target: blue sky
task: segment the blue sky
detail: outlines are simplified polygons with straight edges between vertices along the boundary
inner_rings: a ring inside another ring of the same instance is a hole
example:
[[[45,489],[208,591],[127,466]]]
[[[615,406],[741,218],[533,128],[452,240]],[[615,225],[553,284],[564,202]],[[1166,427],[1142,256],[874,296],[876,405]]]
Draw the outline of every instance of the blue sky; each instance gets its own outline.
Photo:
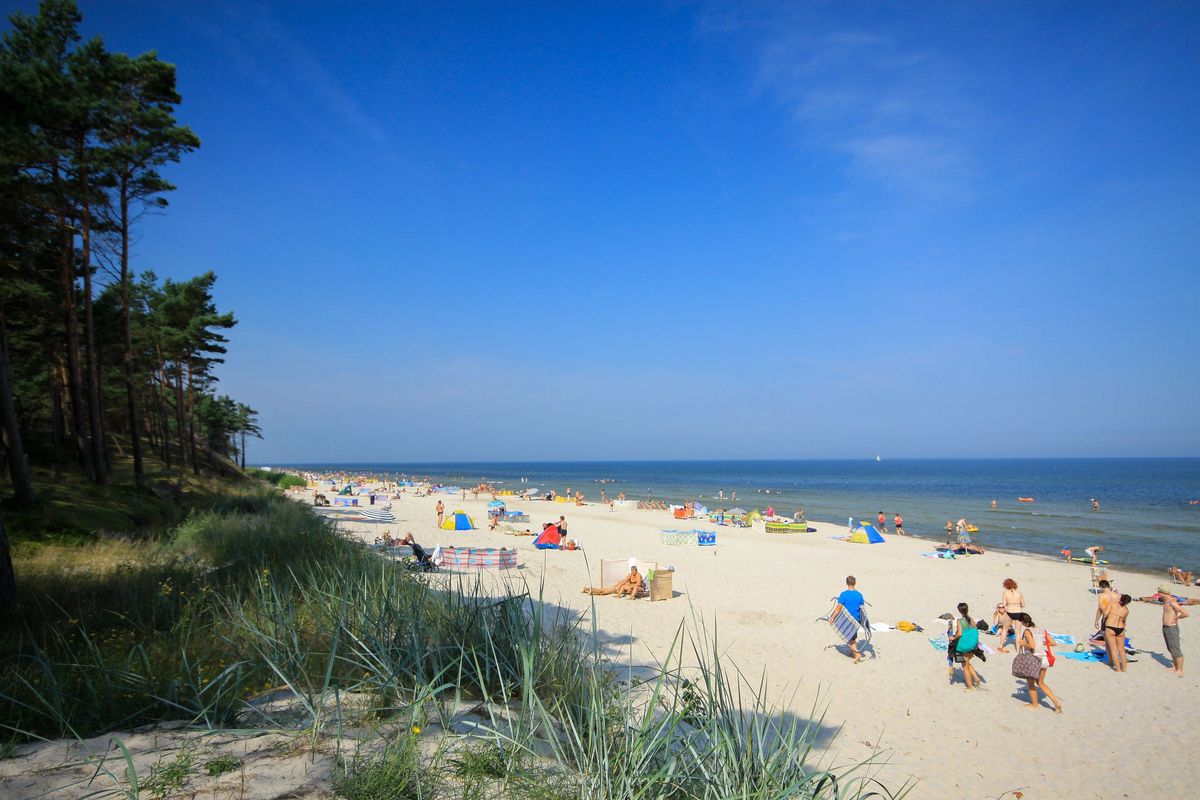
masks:
[[[1196,348],[1200,341],[1200,7],[1189,3],[283,3],[82,2],[85,30],[130,53],[153,48],[178,65],[183,119],[203,138],[203,147],[170,173],[178,186],[167,214],[143,224],[137,264],[174,277],[215,269],[220,304],[239,318],[221,386],[260,410],[266,438],[249,453],[257,461],[923,456],[1200,455]]]

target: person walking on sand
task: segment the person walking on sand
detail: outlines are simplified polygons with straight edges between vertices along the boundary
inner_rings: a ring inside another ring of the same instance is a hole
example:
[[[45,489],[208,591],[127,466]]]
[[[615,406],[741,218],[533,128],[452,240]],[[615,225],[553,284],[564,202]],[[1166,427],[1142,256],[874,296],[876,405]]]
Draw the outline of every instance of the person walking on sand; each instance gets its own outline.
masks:
[[[893,522],[894,522],[894,530],[897,535],[905,535],[903,518],[899,512],[896,512]]]
[[[1124,594],[1108,606],[1103,625],[1103,631],[1110,667],[1116,672],[1126,672],[1127,660],[1125,642],[1129,609],[1128,606],[1132,599],[1130,595]]]
[[[1026,678],[1029,699],[1029,708],[1039,707],[1038,688],[1053,702],[1055,713],[1062,713],[1063,706],[1045,681],[1047,670],[1053,665],[1052,640],[1044,629],[1038,628],[1031,617],[1025,613],[1020,613],[1017,621],[1021,623],[1023,634],[1018,640],[1018,649],[1032,653],[1040,658],[1041,664],[1038,679]]]
[[[861,610],[865,602],[863,595],[856,588],[856,578],[852,575],[846,578],[846,589],[839,594],[837,601],[856,623],[861,621]],[[857,633],[848,642],[854,664],[858,664],[861,660],[861,655],[857,647]]]
[[[560,515],[560,517],[557,523],[557,526],[561,535],[564,537],[567,535],[567,523],[564,516]]]
[[[971,660],[978,646],[978,629],[969,614],[969,607],[965,602],[961,602],[956,606],[960,615],[957,626],[957,637],[955,647],[955,659],[961,663],[966,691],[980,686],[979,677],[972,664]]]
[[[878,529],[880,533],[887,533],[886,522],[886,517],[883,511],[879,511],[877,517],[877,523]]]
[[[1183,676],[1184,659],[1180,643],[1178,621],[1191,615],[1178,603],[1169,585],[1158,586],[1159,597],[1163,604],[1162,627],[1165,644],[1173,662],[1171,672],[1179,677]]]
[[[1019,589],[1016,581],[1011,578],[1006,578],[1003,583],[1003,590],[1001,599],[997,606],[998,611],[1003,611],[1004,615],[1000,620],[1000,626],[998,630],[1001,640],[999,652],[1006,652],[1007,631],[1011,620],[1015,636],[1015,640],[1019,647],[1022,638],[1021,624],[1015,617],[1025,611],[1025,599]]]
[[[437,526],[440,528],[443,523],[445,506],[440,498],[436,505]]]

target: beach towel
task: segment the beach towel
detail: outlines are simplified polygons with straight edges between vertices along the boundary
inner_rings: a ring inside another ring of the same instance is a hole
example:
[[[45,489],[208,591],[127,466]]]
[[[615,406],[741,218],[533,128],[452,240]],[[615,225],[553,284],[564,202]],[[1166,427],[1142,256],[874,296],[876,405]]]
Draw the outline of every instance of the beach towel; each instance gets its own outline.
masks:
[[[948,649],[948,637],[944,634],[938,637],[929,639],[929,642],[934,649],[944,652]]]
[[[1103,663],[1107,663],[1107,653],[1103,651],[1087,651],[1082,653],[1071,652],[1060,654],[1065,658],[1077,661]]]
[[[1076,643],[1074,639],[1071,635],[1050,633],[1050,637],[1056,645],[1070,646],[1073,647]]]

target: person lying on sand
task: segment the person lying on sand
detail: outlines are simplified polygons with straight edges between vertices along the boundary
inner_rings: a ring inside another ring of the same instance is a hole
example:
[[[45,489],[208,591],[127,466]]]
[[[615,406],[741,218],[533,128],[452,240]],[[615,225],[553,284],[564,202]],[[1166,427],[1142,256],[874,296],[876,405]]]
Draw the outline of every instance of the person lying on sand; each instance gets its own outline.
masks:
[[[628,594],[631,599],[635,599],[642,590],[643,584],[642,576],[640,575],[636,566],[632,566],[629,575],[621,581],[608,588],[598,587],[584,587],[582,593],[595,596],[614,595],[621,597]]]
[[[981,555],[986,553],[985,549],[975,544],[955,544],[950,546],[942,545],[937,546],[937,550],[943,552],[949,551],[956,555],[963,555],[972,554]]]
[[[1185,606],[1195,606],[1200,605],[1200,599],[1186,597],[1178,595],[1172,595],[1179,604]],[[1163,601],[1160,595],[1156,593],[1148,596],[1144,596],[1136,598],[1139,602],[1148,603],[1158,605],[1162,605]]]

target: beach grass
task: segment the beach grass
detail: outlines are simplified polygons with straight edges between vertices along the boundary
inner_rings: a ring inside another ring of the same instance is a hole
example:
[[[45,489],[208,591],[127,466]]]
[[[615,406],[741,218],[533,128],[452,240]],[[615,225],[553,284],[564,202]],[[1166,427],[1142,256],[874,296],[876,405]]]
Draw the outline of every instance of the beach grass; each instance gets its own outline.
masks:
[[[16,554],[20,590],[17,621],[0,634],[0,723],[15,740],[81,738],[170,719],[209,729],[235,725],[298,730],[313,752],[332,737],[340,743],[346,721],[355,715],[393,731],[382,749],[340,753],[333,788],[347,798],[459,796],[521,798],[592,797],[596,798],[839,797],[898,796],[871,782],[868,764],[831,772],[812,757],[821,716],[803,720],[767,703],[765,683],[753,683],[723,661],[702,620],[681,630],[669,656],[638,680],[622,679],[632,666],[616,664],[602,652],[597,631],[582,629],[577,616],[544,601],[538,588],[519,585],[489,593],[476,576],[416,574],[339,535],[329,523],[259,483],[215,493],[174,528],[153,538],[99,539],[84,543],[44,543]],[[140,791],[169,793],[198,766],[166,762],[140,778]],[[277,718],[269,699],[283,696],[292,719]],[[469,736],[453,734],[466,709],[472,722]],[[432,734],[441,737],[437,747],[420,746]]]

